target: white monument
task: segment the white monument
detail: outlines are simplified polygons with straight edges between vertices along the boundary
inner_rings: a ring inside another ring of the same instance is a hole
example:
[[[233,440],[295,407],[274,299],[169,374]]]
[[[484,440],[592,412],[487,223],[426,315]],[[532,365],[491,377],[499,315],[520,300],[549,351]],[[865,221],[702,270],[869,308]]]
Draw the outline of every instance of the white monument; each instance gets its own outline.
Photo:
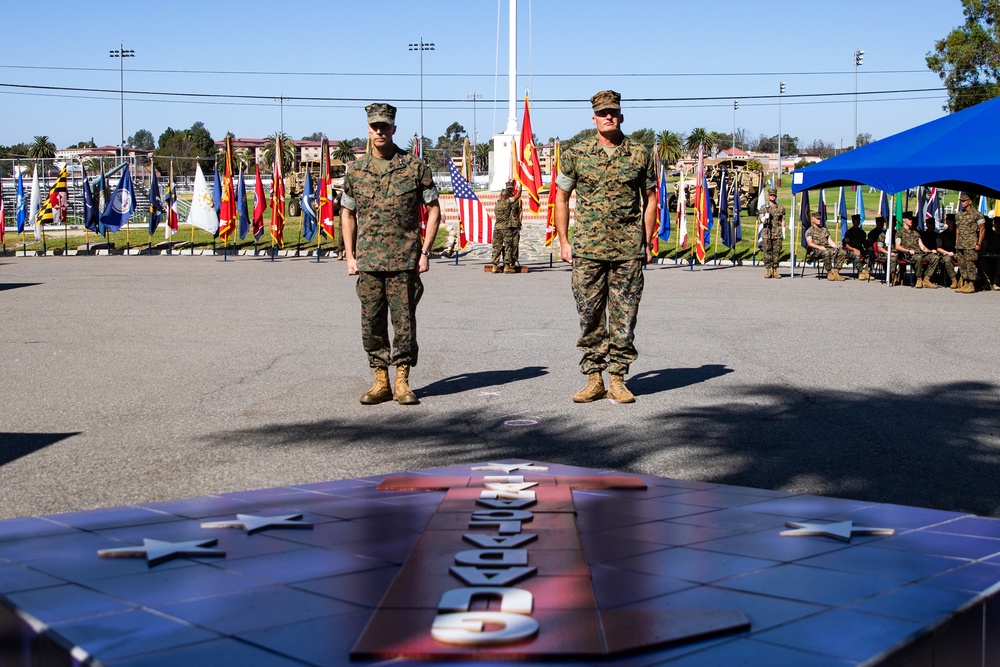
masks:
[[[518,130],[518,124],[516,116],[517,84],[517,0],[509,0],[509,38],[508,115],[506,131],[493,137],[493,150],[492,169],[489,190],[494,191],[500,191],[513,176],[516,167],[512,163],[512,144],[515,143]]]

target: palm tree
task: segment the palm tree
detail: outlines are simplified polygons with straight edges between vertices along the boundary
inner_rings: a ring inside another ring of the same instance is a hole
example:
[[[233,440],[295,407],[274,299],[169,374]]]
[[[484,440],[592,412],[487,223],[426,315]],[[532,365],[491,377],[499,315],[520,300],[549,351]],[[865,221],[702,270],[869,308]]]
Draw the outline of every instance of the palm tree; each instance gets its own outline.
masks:
[[[721,146],[723,138],[722,134],[716,131],[710,131],[706,138],[706,147],[708,154],[714,156],[715,154]]]
[[[477,169],[482,172],[488,170],[489,166],[489,154],[492,148],[490,143],[484,143],[482,144],[477,144],[475,152],[475,157]]]
[[[354,147],[350,139],[340,140],[338,145],[332,154],[333,159],[339,160],[345,164],[351,161],[355,158]]]
[[[49,136],[35,136],[33,142],[28,147],[28,156],[35,159],[49,159],[54,158],[56,147],[54,143],[50,141]]]
[[[692,130],[685,143],[685,148],[690,151],[694,151],[698,149],[699,146],[707,143],[708,139],[708,131],[703,127],[697,127]]]
[[[664,161],[665,164],[671,165],[677,162],[681,158],[683,146],[681,136],[674,132],[667,130],[663,130],[657,135],[656,140],[660,158]]]
[[[267,144],[263,152],[263,158],[265,163],[269,165],[273,165],[275,156],[274,157],[275,140],[280,134],[282,151],[281,161],[283,171],[287,172],[293,167],[296,148],[290,136],[283,132],[279,133],[277,132],[267,137]]]

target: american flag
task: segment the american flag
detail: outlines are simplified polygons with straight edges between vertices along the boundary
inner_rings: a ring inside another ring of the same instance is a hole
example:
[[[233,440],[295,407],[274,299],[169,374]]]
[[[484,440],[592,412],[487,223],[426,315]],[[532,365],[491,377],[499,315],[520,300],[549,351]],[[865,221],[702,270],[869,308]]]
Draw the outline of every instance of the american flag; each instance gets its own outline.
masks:
[[[460,244],[463,249],[467,242],[492,244],[493,221],[483,206],[450,158],[446,156],[447,162],[451,176],[452,184],[461,223]]]

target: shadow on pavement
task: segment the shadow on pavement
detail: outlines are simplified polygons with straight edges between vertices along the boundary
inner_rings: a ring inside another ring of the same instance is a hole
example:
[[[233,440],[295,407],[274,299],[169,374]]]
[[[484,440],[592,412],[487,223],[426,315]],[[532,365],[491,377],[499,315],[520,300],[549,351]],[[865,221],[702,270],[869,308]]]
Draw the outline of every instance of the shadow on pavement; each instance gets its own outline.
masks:
[[[627,383],[632,392],[637,396],[657,393],[685,387],[719,377],[734,371],[720,364],[709,364],[696,368],[682,368],[664,369],[640,373],[629,378]]]
[[[386,472],[490,460],[518,459],[543,461],[720,483],[1000,516],[1000,393],[993,383],[969,382],[931,385],[915,393],[802,391],[778,385],[728,387],[726,402],[687,408],[638,412],[625,429],[620,422],[571,411],[546,417],[530,428],[503,428],[503,416],[490,413],[445,412],[414,408],[401,421],[398,411],[371,412],[351,421],[328,420],[281,424],[207,436],[213,445],[259,449],[299,447],[336,456],[361,455],[371,458],[377,468]],[[518,379],[540,368],[457,377],[434,394]],[[664,371],[644,379],[654,391],[712,376],[724,368],[708,366],[678,374]]]
[[[485,371],[461,374],[442,379],[415,390],[415,394],[421,398],[433,396],[441,396],[490,387],[505,385],[514,382],[536,378],[548,374],[547,367],[531,366],[518,369],[507,370]]]
[[[33,453],[62,440],[79,434],[79,432],[73,433],[22,433],[0,432],[0,465],[6,464]]]
[[[12,290],[25,287],[36,286],[42,283],[0,283],[0,291]]]

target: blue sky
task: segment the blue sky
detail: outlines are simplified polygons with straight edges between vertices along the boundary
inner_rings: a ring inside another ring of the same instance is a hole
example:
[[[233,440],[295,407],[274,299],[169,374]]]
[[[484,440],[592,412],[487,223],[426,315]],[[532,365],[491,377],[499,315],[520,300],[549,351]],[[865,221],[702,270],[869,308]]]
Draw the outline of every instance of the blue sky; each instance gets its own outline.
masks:
[[[6,31],[0,59],[0,84],[108,89],[114,93],[62,92],[0,88],[0,143],[7,145],[47,134],[59,148],[93,137],[99,145],[119,143],[119,62],[107,56],[121,42],[137,56],[125,61],[125,90],[269,96],[265,100],[189,99],[130,93],[125,96],[125,135],[144,127],[157,137],[168,126],[184,129],[201,120],[218,140],[229,130],[241,137],[262,137],[282,128],[295,139],[321,130],[334,140],[364,135],[366,101],[398,100],[397,139],[402,144],[419,129],[419,59],[406,46],[422,37],[436,48],[424,54],[424,100],[424,114],[424,135],[435,138],[456,120],[471,132],[475,121],[481,141],[504,128],[507,114],[507,1],[500,0],[499,78],[496,78],[498,0],[385,0],[376,4],[342,0],[285,2],[176,0],[168,3],[43,2],[18,2],[4,9]],[[940,88],[940,79],[926,69],[924,58],[935,42],[963,20],[960,0],[842,0],[835,4],[812,0],[772,0],[764,10],[738,0],[519,0],[519,91],[531,87],[533,129],[540,138],[567,137],[591,125],[587,97],[609,87],[623,93],[626,132],[644,127],[686,133],[698,126],[723,132],[733,131],[733,99],[741,100],[735,123],[754,136],[778,132],[778,109],[775,100],[750,100],[750,96],[775,94],[782,80],[788,95],[854,91],[854,49],[866,51],[858,77],[859,92]],[[858,130],[880,138],[944,115],[944,91],[862,96],[858,106]],[[806,143],[816,139],[850,145],[854,120],[853,95],[822,100],[783,98],[780,129]],[[280,106],[278,96],[342,98],[336,101],[287,101]],[[474,109],[469,97],[474,91],[484,96]],[[676,101],[636,102],[649,99],[686,98]],[[45,45],[41,35],[59,35]]]

